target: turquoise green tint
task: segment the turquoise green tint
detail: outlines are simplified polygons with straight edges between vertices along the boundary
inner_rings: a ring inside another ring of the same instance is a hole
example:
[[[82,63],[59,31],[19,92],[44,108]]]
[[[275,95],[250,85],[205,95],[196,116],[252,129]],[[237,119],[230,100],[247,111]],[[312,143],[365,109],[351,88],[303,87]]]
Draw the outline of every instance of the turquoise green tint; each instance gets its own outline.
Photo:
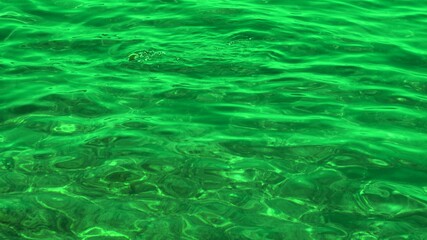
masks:
[[[427,0],[103,0],[0,0],[0,239],[99,240],[180,240],[324,240],[427,239]]]

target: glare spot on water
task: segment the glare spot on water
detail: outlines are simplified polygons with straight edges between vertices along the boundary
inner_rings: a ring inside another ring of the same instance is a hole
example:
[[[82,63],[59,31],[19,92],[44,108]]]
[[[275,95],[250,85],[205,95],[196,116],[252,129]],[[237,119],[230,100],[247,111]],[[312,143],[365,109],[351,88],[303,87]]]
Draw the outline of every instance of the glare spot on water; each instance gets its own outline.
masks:
[[[108,165],[111,166],[116,166],[117,164],[117,162],[115,161],[110,162]]]
[[[378,159],[369,159],[370,162],[376,165],[386,167],[384,166],[388,166],[390,165],[386,162],[382,160]]]
[[[72,133],[76,131],[77,129],[76,125],[74,124],[62,124],[54,128],[54,131],[64,133]]]

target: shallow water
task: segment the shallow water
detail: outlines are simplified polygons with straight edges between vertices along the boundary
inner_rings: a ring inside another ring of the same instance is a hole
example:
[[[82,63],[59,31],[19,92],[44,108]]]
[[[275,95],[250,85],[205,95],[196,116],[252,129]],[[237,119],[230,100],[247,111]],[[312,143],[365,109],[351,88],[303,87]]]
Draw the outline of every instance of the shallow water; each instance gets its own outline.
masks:
[[[0,239],[9,239],[340,239],[427,239],[427,56],[427,1],[338,0],[316,1],[253,0],[245,1],[221,1],[169,0],[157,1],[17,0],[1,0],[0,10]]]

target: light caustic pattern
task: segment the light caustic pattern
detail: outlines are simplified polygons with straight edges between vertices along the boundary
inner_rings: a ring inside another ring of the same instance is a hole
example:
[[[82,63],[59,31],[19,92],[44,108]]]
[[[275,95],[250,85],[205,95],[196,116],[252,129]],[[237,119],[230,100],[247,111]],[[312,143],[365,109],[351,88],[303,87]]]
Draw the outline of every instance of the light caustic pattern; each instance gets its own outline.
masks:
[[[256,0],[241,1],[165,0],[109,0],[103,1],[1,0],[0,9],[0,239],[221,239],[412,239],[427,239],[427,96],[427,25],[427,1],[339,0],[314,1]]]

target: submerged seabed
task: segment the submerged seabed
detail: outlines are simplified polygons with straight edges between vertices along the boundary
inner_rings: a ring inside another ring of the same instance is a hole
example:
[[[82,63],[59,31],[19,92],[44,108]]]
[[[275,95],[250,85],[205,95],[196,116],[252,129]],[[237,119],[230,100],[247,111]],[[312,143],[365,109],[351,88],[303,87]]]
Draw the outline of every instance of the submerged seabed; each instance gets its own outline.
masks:
[[[237,1],[165,0],[161,1],[1,0],[0,8],[0,239],[210,239],[214,240],[237,239],[427,239],[427,96],[427,1],[343,0],[309,1],[259,0]]]

